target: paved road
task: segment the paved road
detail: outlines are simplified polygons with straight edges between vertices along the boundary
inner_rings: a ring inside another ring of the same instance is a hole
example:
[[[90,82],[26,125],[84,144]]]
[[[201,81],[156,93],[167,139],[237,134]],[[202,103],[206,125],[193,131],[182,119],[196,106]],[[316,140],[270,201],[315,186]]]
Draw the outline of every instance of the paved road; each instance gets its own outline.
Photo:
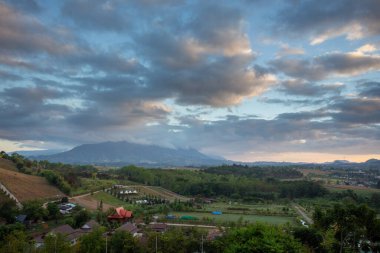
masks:
[[[293,203],[293,206],[297,212],[301,215],[306,222],[310,224],[313,224],[313,220],[305,213],[303,208],[297,204],[295,203]]]

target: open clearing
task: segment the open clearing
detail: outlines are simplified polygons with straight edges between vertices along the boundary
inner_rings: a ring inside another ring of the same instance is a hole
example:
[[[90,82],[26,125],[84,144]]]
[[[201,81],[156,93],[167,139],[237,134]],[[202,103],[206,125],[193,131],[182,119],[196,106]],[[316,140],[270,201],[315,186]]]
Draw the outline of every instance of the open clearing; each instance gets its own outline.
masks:
[[[78,196],[76,197],[70,198],[70,202],[76,203],[77,204],[87,209],[92,210],[97,210],[99,206],[100,202],[101,199],[98,199],[93,196],[104,192],[98,192],[100,193],[96,193],[93,195],[87,194],[82,196]],[[112,205],[107,202],[103,200],[103,211],[105,211],[109,209],[110,208],[115,208],[121,205]]]
[[[55,187],[51,185],[47,182],[45,178],[25,174],[13,171],[6,169],[0,168],[0,182],[21,202],[32,200],[41,199],[54,199],[63,197],[65,195]]]

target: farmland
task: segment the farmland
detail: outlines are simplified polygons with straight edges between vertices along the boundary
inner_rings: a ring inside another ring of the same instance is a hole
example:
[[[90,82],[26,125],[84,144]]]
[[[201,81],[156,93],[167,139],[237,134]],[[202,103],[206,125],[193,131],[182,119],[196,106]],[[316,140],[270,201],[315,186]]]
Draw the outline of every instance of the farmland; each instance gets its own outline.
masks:
[[[0,182],[12,192],[20,202],[38,199],[46,199],[57,198],[65,195],[55,187],[50,185],[44,178],[36,176],[29,175],[5,169],[0,168]]]
[[[15,164],[11,161],[6,159],[0,158],[0,168],[8,170],[17,171]]]
[[[374,193],[380,193],[380,189],[371,188],[359,186],[349,185],[325,185],[325,186],[329,191],[334,192],[342,192],[347,190],[351,190],[357,194],[361,196],[365,196],[367,197]]]

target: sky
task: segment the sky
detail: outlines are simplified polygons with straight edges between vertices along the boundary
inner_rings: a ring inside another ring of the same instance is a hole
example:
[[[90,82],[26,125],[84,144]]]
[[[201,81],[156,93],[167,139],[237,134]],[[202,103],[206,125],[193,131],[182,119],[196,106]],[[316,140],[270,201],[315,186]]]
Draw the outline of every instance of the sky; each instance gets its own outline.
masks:
[[[254,0],[229,1],[225,0],[69,0],[65,1],[21,0],[0,0],[0,149],[5,151],[55,149],[69,149],[80,144],[123,140],[137,143],[158,145],[173,148],[194,148],[204,153],[238,161],[268,161],[321,162],[337,160],[364,161],[371,158],[380,159],[380,1],[376,0],[304,0],[274,1]]]

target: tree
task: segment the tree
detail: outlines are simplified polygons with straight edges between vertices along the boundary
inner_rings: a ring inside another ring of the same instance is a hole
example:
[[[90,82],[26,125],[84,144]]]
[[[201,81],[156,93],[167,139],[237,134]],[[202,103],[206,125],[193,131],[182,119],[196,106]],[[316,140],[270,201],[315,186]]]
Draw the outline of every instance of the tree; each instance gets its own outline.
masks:
[[[320,252],[320,251],[322,247],[321,245],[323,241],[323,237],[321,233],[321,232],[314,228],[298,227],[300,228],[295,228],[294,235],[295,238],[300,240],[303,244],[305,244],[311,249],[314,251]]]
[[[74,222],[73,226],[76,228],[83,226],[89,219],[90,221],[91,215],[87,210],[83,209],[76,213],[73,218],[74,218]]]
[[[57,234],[48,234],[44,239],[44,245],[42,249],[42,252],[45,253],[53,253],[57,252],[64,253],[69,253],[71,252],[71,248],[69,242],[67,241],[66,240],[65,236],[59,233]]]
[[[58,218],[60,214],[58,205],[55,203],[51,202],[50,201],[47,205],[48,214],[51,219],[56,219],[57,221],[57,217]]]
[[[29,244],[27,236],[24,231],[16,230],[14,231],[13,231],[5,237],[4,243],[2,243],[2,247],[0,248],[0,252],[13,253],[26,252],[30,252],[32,245]]]
[[[23,207],[23,213],[25,213],[27,215],[28,219],[35,221],[39,220],[46,216],[47,212],[42,206],[40,202],[38,201],[30,201],[26,203],[25,203]]]
[[[15,202],[9,199],[5,200],[0,203],[0,217],[6,220],[7,223],[12,223],[15,221],[15,217],[18,212],[17,207]]]
[[[92,231],[92,232],[85,235],[80,238],[78,249],[79,249],[79,253],[101,253],[105,252],[105,245],[106,247],[104,236],[103,238],[103,233],[105,232],[104,228],[99,228]]]
[[[139,246],[137,241],[135,240],[131,234],[125,231],[116,231],[112,236],[110,242],[110,251],[114,253],[136,253],[141,251],[141,249]]]
[[[261,224],[256,224],[245,227],[232,229],[224,236],[217,239],[214,245],[217,245],[219,251],[223,252],[236,253],[240,252],[253,253],[270,252],[275,253],[286,252],[291,253],[302,252],[304,249],[300,243],[292,237],[290,233],[279,227]]]
[[[331,209],[325,211],[317,210],[316,211],[313,216],[316,228],[322,229],[325,232],[334,228],[335,233],[334,235],[339,244],[339,252],[343,252],[345,248],[357,251],[357,245],[359,244],[359,240],[364,241],[368,240],[370,245],[376,245],[380,240],[380,236],[376,236],[376,229],[378,229],[377,224],[379,224],[379,219],[376,218],[376,212],[365,205],[357,205],[349,204],[345,205],[337,204]]]

